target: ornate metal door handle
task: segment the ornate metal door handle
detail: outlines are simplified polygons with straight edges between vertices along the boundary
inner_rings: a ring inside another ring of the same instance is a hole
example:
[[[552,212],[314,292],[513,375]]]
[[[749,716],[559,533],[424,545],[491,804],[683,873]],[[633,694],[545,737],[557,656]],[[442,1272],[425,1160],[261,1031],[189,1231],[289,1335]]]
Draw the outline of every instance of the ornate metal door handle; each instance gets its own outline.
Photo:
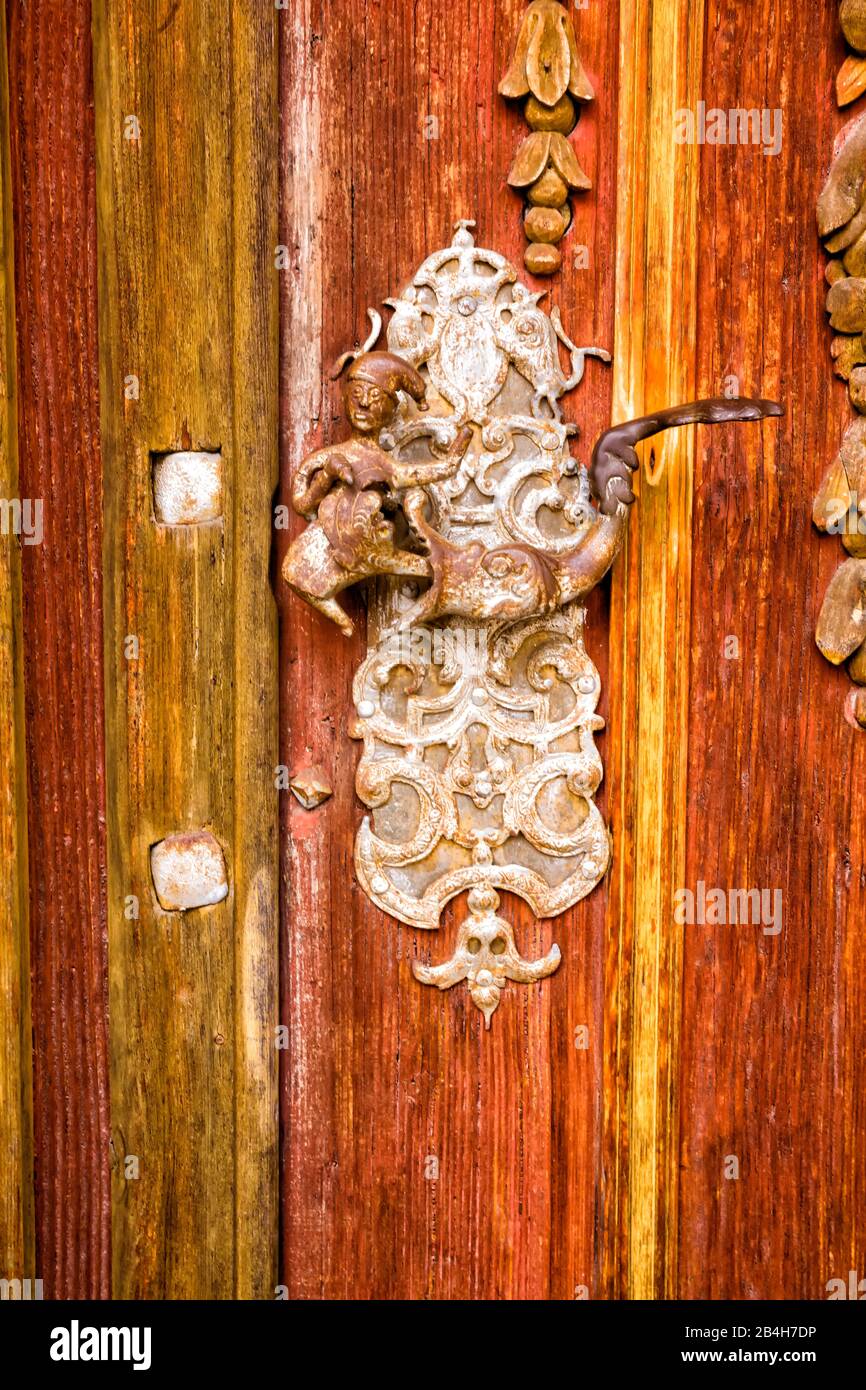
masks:
[[[380,322],[364,349],[352,355],[343,391],[351,438],[303,460],[294,479],[293,503],[311,523],[287,552],[282,573],[290,586],[349,634],[353,625],[336,596],[362,579],[384,575],[371,601],[367,656],[355,677],[353,735],[365,743],[355,785],[370,811],[357,834],[354,863],[363,889],[380,908],[415,928],[435,928],[447,901],[467,891],[469,912],[452,959],[440,966],[414,966],[417,979],[444,989],[464,979],[488,1026],[507,980],[529,982],[554,972],[561,960],[558,946],[536,962],[521,959],[509,924],[497,915],[500,890],[517,893],[542,917],[558,915],[587,894],[602,879],[611,857],[608,831],[593,799],[604,770],[595,744],[600,678],[584,646],[585,597],[609,569],[623,540],[639,441],[678,424],[752,420],[782,413],[773,402],[743,399],[699,401],[609,428],[597,441],[588,470],[569,451],[578,426],[563,421],[559,399],[581,381],[587,354],[610,360],[600,348],[577,348],[499,253],[477,247],[465,221],[450,246],[429,256],[393,306],[386,351],[372,351]],[[561,370],[558,342],[571,353],[571,372]]]

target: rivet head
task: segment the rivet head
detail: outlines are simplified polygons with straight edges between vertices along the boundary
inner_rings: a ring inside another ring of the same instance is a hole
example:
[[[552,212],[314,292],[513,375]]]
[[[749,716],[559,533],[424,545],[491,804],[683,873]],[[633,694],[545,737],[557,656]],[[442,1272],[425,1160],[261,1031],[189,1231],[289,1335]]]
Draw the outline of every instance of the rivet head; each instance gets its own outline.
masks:
[[[225,899],[228,893],[228,881],[224,855],[220,844],[209,831],[173,833],[151,848],[151,873],[159,905],[165,911],[185,911],[216,904]]]
[[[462,299],[457,306],[459,312],[462,316],[466,317],[470,316],[476,312],[477,305],[475,300],[467,297]]]
[[[579,678],[577,683],[579,691],[586,694],[590,693],[595,690],[597,684],[593,676],[585,675]]]
[[[375,714],[376,706],[371,700],[361,700],[357,707],[360,718],[370,718]]]
[[[480,705],[484,704],[488,700],[487,692],[482,688],[478,687],[473,690],[471,699],[475,704]]]
[[[476,974],[475,983],[479,986],[484,987],[488,987],[494,983],[494,978],[492,974],[489,970],[483,969]]]
[[[289,785],[299,803],[307,810],[314,810],[331,796],[333,791],[327,776],[321,766],[305,767],[293,774],[290,779]]]
[[[382,874],[378,874],[371,880],[371,888],[377,894],[381,895],[388,891],[390,886],[390,882],[388,878]]]
[[[594,859],[588,858],[582,862],[581,871],[585,878],[592,878],[596,876],[598,872],[598,865]]]

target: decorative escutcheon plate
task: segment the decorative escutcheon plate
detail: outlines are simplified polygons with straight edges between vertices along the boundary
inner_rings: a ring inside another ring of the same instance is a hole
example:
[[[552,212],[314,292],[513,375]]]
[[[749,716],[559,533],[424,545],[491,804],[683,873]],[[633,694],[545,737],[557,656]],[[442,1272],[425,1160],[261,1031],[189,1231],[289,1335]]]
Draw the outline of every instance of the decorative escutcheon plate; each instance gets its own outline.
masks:
[[[502,621],[495,598],[486,618],[445,617],[418,623],[414,588],[404,581],[380,580],[371,606],[369,654],[355,677],[356,735],[365,742],[357,776],[357,793],[372,810],[357,835],[355,861],[361,885],[379,907],[413,927],[436,928],[448,899],[467,891],[469,910],[452,960],[437,967],[414,966],[416,978],[444,989],[465,980],[488,1025],[507,980],[534,981],[552,973],[561,962],[558,946],[536,962],[520,958],[510,926],[496,914],[499,888],[522,896],[540,918],[560,914],[590,892],[608,869],[609,833],[593,800],[603,769],[593,736],[604,724],[596,712],[601,682],[584,646],[584,607],[575,601],[549,614]],[[452,479],[429,487],[438,533],[459,547],[481,547],[485,553],[517,545],[566,554],[595,522],[586,472],[575,464],[568,447],[577,427],[563,423],[558,399],[581,380],[587,352],[608,359],[601,349],[576,349],[499,254],[476,247],[466,224],[460,224],[452,246],[429,257],[394,305],[387,346],[422,372],[427,382],[428,414],[420,415],[405,399],[382,444],[400,457],[451,444],[462,426],[472,426],[472,441]],[[505,595],[520,597],[522,574],[503,567]],[[562,373],[556,340],[571,351],[572,373]]]

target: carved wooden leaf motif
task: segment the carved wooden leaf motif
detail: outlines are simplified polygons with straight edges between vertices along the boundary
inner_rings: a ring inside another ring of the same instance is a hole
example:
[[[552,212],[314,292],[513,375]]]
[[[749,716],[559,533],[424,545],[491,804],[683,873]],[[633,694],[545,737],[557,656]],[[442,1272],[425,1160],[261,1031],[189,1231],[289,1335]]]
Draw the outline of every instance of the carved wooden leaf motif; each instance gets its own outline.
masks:
[[[817,204],[818,230],[831,257],[825,272],[829,288],[825,304],[835,336],[830,348],[835,374],[847,382],[850,403],[859,416],[847,430],[838,454],[825,474],[813,504],[812,520],[819,530],[839,535],[850,558],[839,568],[828,589],[817,625],[816,641],[824,656],[836,665],[848,659],[851,679],[866,685],[866,663],[862,566],[866,560],[866,519],[860,505],[866,501],[866,359],[866,116],[862,115],[846,128]],[[844,0],[840,7],[840,20],[847,43],[860,55],[866,53],[866,0]],[[839,106],[856,99],[866,88],[866,60],[859,56],[846,60],[836,81]]]
[[[839,11],[841,25],[845,39],[856,55],[847,58],[839,72],[836,85],[837,102],[840,107],[850,104],[866,90],[866,61],[862,55],[866,55],[866,0],[842,0]]]
[[[582,170],[572,147],[562,134],[554,133],[550,136],[549,156],[551,165],[571,189],[587,189],[591,188],[591,183]]]
[[[523,188],[532,184],[541,177],[547,165],[550,148],[550,135],[546,132],[534,132],[525,138],[519,147],[507,177],[507,181],[512,187]]]
[[[866,88],[866,58],[849,56],[844,62],[837,76],[836,86],[837,104],[841,107],[849,104],[858,98]]]
[[[578,51],[574,29],[571,19],[567,17],[565,29],[570,55],[570,66],[568,90],[577,100],[588,101],[592,99],[594,95],[593,89],[585,72]]]
[[[567,188],[574,190],[591,188],[591,183],[581,168],[571,145],[561,134],[548,132],[533,132],[522,142],[508,175],[507,182],[514,187],[523,188],[533,184],[540,179],[549,165],[557,172]]]
[[[846,471],[840,453],[825,474],[813,504],[813,522],[819,530],[826,532],[829,526],[834,525],[847,513],[850,504],[849,497],[849,483]]]
[[[538,8],[538,21],[535,25],[527,53],[527,77],[530,90],[542,103],[553,107],[569,86],[571,62],[571,50],[566,32],[571,26],[570,20],[560,6],[540,0]]]
[[[513,59],[499,86],[500,95],[516,99],[532,93],[545,105],[554,106],[567,91],[580,100],[592,100],[593,92],[580,60],[571,17],[557,0],[534,0],[525,14],[519,33]]]
[[[819,619],[816,636],[818,645],[826,659],[836,665],[847,659],[866,639],[866,560],[849,558],[836,572],[827,590]]]
[[[513,99],[527,98],[523,112],[533,132],[520,146],[508,175],[508,184],[526,192],[531,208],[525,219],[525,230],[530,242],[524,257],[526,268],[536,275],[552,274],[561,264],[561,254],[555,245],[564,235],[572,221],[567,192],[592,187],[566,138],[577,122],[576,102],[590,101],[594,95],[580,59],[571,17],[558,0],[533,0],[524,16],[511,64],[499,86],[500,94]]]
[[[523,19],[511,63],[498,88],[500,94],[508,98],[517,99],[527,96],[530,90],[527,69],[527,60],[531,37],[539,22],[538,12],[532,6]]]
[[[817,209],[819,235],[824,238],[846,226],[859,210],[863,200],[863,189],[866,178],[866,163],[863,158],[866,153],[866,118],[862,117],[850,127],[834,161],[828,178],[818,200]]]

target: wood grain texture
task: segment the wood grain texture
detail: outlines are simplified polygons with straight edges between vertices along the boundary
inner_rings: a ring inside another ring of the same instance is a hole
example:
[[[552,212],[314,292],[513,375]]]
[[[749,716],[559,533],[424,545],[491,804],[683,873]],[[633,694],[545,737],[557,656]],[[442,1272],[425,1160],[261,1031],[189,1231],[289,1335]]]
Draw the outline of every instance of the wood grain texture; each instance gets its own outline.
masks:
[[[362,633],[348,643],[327,621],[284,594],[281,667],[283,760],[291,769],[321,763],[330,773],[335,796],[316,812],[306,812],[285,793],[283,1013],[291,1037],[283,1077],[283,1278],[294,1296],[312,1298],[569,1298],[600,1290],[601,1112],[607,945],[602,892],[554,922],[538,922],[518,899],[503,899],[522,954],[535,958],[556,939],[565,957],[558,974],[539,986],[508,988],[489,1032],[463,989],[439,994],[412,979],[411,959],[442,960],[453,948],[457,908],[446,913],[439,933],[415,933],[372,908],[353,879],[352,844],[363,809],[352,791],[358,748],[347,737],[351,679],[365,649]],[[367,309],[405,286],[426,255],[449,242],[456,218],[475,217],[478,240],[522,264],[521,202],[504,182],[514,151],[526,131],[520,111],[495,95],[524,11],[523,0],[330,4],[305,0],[280,15],[283,220],[280,239],[291,251],[281,307],[282,493],[288,501],[290,472],[309,449],[341,438],[338,394],[323,370],[362,333]],[[574,197],[574,225],[561,244],[566,269],[546,287],[574,341],[612,346],[617,7],[596,5],[575,14],[581,53],[596,93],[572,139],[595,191]],[[576,452],[586,462],[593,437],[610,419],[610,372],[590,361],[585,383],[565,408],[583,431]],[[606,683],[605,596],[597,593],[590,608],[588,647]],[[589,1049],[574,1046],[578,1026],[589,1029]],[[578,269],[577,247],[589,247],[589,269]]]
[[[0,1019],[0,1152],[4,1155],[0,1189],[0,1278],[35,1278],[30,991],[29,984],[28,893],[21,570],[19,540],[11,529],[6,512],[0,542],[0,822],[0,995],[4,1003]],[[0,498],[5,504],[19,498],[13,242],[5,7],[0,6]]]
[[[669,1296],[675,1284],[676,1204],[669,1200],[676,1178],[677,1045],[680,973],[678,936],[669,930],[670,904],[683,876],[691,579],[690,557],[694,430],[675,430],[642,449],[645,472],[624,552],[614,572],[610,635],[612,723],[617,762],[611,808],[615,852],[611,896],[611,937],[620,941],[629,972],[620,982],[615,1027],[617,1065],[606,1093],[609,1134],[620,1106],[628,1118],[610,1159],[610,1207],[624,1268],[622,1294],[639,1299]],[[616,297],[618,330],[614,363],[614,420],[634,418],[658,407],[694,399],[698,253],[698,153],[694,146],[673,144],[675,111],[694,108],[701,91],[703,0],[623,0],[621,7],[620,106]]]
[[[18,349],[20,494],[43,502],[44,542],[23,547],[24,651],[27,732],[37,1267],[47,1297],[105,1297],[109,1286],[109,1164],[102,635],[100,560],[102,517],[97,374],[94,146],[89,3],[72,0],[67,5],[8,5],[12,191],[15,226],[16,305]]]
[[[363,332],[366,308],[400,288],[462,215],[478,218],[477,238],[521,262],[520,201],[503,182],[524,124],[495,93],[524,9],[523,0],[298,1],[293,7],[97,0],[102,455],[96,370],[96,250],[88,8],[77,0],[64,6],[8,4],[21,483],[8,449],[2,486],[45,501],[45,545],[23,549],[36,1155],[35,1267],[29,1269],[28,1202],[2,1186],[10,1252],[56,1296],[104,1295],[109,1287],[104,813],[109,807],[114,1294],[132,1297],[271,1297],[277,1277],[303,1298],[825,1297],[827,1280],[866,1270],[864,995],[859,939],[864,887],[863,739],[841,716],[848,678],[822,662],[811,634],[839,547],[810,528],[811,499],[849,418],[843,386],[831,380],[814,207],[839,125],[832,80],[844,53],[835,7],[741,6],[730,0],[623,0],[574,11],[581,51],[596,94],[572,139],[594,190],[576,197],[563,270],[547,287],[575,341],[617,345],[614,374],[595,362],[565,411],[582,426],[578,458],[609,419],[728,385],[786,400],[786,422],[669,440],[648,459],[661,479],[642,488],[626,553],[590,608],[588,647],[601,672],[614,874],[578,909],[549,924],[506,899],[524,955],[561,944],[564,964],[549,982],[507,990],[489,1035],[463,990],[440,994],[413,981],[410,961],[448,955],[459,905],[437,934],[415,933],[374,910],[355,884],[350,850],[362,808],[352,792],[358,749],[347,737],[351,677],[365,648],[281,592],[281,763],[326,767],[335,796],[313,813],[282,797],[282,1000],[275,1014],[276,635],[267,587],[276,423],[277,284],[281,285],[281,492],[306,451],[343,436],[327,365]],[[206,532],[160,531],[150,511],[152,449],[221,447],[228,477],[226,517]],[[232,891],[227,903],[178,918],[156,908],[147,851],[166,832],[208,826],[226,848]],[[2,1090],[2,1136],[27,1170],[26,950],[8,931],[0,946],[0,990],[21,1002],[0,1042],[0,1079],[18,1059],[24,1087]],[[696,103],[783,111],[783,149],[672,146],[672,111]],[[783,930],[675,924],[673,890],[706,886],[782,891]],[[15,670],[15,554],[2,538],[0,701],[4,747],[22,748]],[[282,1078],[282,1269],[277,1275],[274,1022],[289,1026]],[[104,458],[109,795],[103,790],[99,498]],[[2,853],[22,856],[20,775],[2,767]],[[3,216],[5,371],[11,370],[8,209]],[[3,884],[0,914],[22,926],[21,900]],[[289,270],[274,270],[275,243],[287,247]],[[127,115],[141,122],[137,140],[122,139]]]
[[[775,158],[749,146],[702,150],[699,302],[700,388],[708,392],[729,374],[787,404],[782,429],[742,430],[726,449],[699,449],[696,459],[693,559],[694,589],[686,884],[781,890],[782,931],[772,936],[753,926],[684,928],[683,1014],[680,1053],[680,1294],[716,1298],[827,1298],[827,1280],[866,1270],[866,1071],[863,1033],[866,1001],[861,943],[864,915],[866,812],[862,795],[866,741],[842,717],[848,674],[828,667],[814,645],[815,622],[828,581],[839,562],[838,542],[810,526],[811,500],[851,418],[843,385],[830,376],[823,269],[812,208],[830,167],[835,133],[860,107],[838,115],[832,85],[844,52],[836,4],[803,8],[778,0],[768,10],[708,0],[704,91],[715,106],[781,109],[784,120],[782,149]],[[739,1158],[739,1181],[722,1176],[726,1154]],[[739,641],[739,660],[725,660],[723,644],[730,635]]]
[[[277,944],[276,611],[268,590],[272,495],[276,484],[277,242],[276,18],[273,5],[147,2],[131,8],[100,0],[94,10],[100,275],[101,374],[106,506],[105,554],[112,1098],[114,1148],[113,1265],[116,1297],[272,1297],[276,1278],[276,948]],[[152,890],[148,849],[169,832],[210,829],[226,855],[231,893],[222,904],[180,914],[161,912]],[[224,515],[208,526],[160,527],[153,520],[151,452],[183,448],[221,450],[224,470]],[[138,637],[138,656],[127,661],[125,637]],[[126,1168],[125,1156],[138,1158],[138,1178]],[[138,399],[129,396],[129,376],[138,378]]]

